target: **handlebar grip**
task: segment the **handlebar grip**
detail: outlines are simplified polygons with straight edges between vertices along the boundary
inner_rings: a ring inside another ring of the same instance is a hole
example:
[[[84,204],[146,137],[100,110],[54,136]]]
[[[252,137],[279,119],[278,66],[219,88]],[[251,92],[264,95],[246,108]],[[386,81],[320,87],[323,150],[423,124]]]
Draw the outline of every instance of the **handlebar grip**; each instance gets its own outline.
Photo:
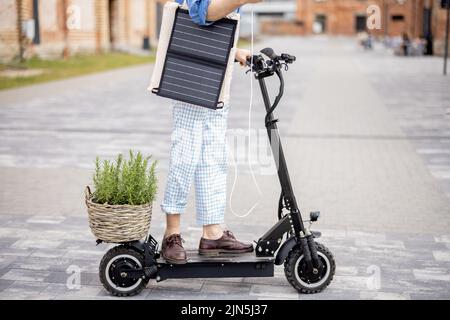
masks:
[[[252,62],[252,58],[253,60],[253,64],[255,64],[256,60],[257,62],[258,56],[256,55],[252,55],[254,56],[247,57],[246,60],[246,64],[247,66],[251,66]]]
[[[296,57],[292,55],[283,53],[282,55],[281,53],[281,59],[283,60],[287,63],[292,63],[296,61]]]
[[[261,51],[259,51],[271,59],[276,59],[277,57],[277,56],[273,49],[269,47],[263,49]]]

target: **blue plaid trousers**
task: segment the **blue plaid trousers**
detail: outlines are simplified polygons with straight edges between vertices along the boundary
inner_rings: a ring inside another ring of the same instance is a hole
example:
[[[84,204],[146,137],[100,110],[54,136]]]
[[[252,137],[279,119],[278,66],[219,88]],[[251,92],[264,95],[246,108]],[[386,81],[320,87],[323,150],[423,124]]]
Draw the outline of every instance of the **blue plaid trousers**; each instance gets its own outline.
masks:
[[[230,106],[226,106],[222,109],[214,110],[178,101],[173,101],[173,118],[174,126],[171,138],[171,151],[169,169],[163,202],[160,207],[166,214],[183,214],[186,208],[188,195],[193,180],[195,185],[197,221],[198,225],[218,224],[223,223],[226,206],[226,185],[228,148],[226,141],[227,118]]]

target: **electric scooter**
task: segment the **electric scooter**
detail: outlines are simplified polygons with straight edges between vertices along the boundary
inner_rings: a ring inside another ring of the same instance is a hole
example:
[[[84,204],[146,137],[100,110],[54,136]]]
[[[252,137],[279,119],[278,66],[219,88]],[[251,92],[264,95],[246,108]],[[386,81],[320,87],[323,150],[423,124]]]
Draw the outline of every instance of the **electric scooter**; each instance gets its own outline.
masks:
[[[320,292],[330,284],[335,272],[335,260],[330,250],[315,240],[322,234],[310,230],[312,223],[318,220],[321,212],[311,212],[308,220],[304,221],[301,214],[293,191],[277,126],[278,121],[273,114],[283,96],[284,90],[283,70],[287,71],[289,65],[295,62],[296,58],[288,54],[277,55],[270,47],[261,50],[262,55],[255,55],[246,62],[259,83],[266,111],[265,124],[272,150],[278,170],[281,192],[278,204],[278,222],[273,226],[257,241],[254,252],[237,255],[222,255],[214,257],[200,255],[195,251],[187,251],[187,264],[171,264],[163,259],[158,249],[158,242],[149,234],[145,240],[123,243],[109,250],[102,258],[99,269],[100,280],[108,292],[116,296],[133,296],[145,288],[151,278],[159,282],[167,279],[186,278],[262,277],[274,277],[274,265],[284,265],[285,275],[288,281],[298,292],[308,294]],[[276,75],[280,81],[279,91],[272,104],[267,90],[265,79]]]

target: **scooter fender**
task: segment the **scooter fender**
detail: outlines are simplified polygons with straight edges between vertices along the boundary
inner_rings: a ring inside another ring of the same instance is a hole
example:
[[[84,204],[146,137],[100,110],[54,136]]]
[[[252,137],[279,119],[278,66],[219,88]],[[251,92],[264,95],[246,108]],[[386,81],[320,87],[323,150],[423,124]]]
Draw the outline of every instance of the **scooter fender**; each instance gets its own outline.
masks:
[[[275,260],[275,265],[279,265],[283,264],[289,253],[297,244],[298,246],[297,240],[295,236],[291,236],[288,240],[283,243],[277,253]],[[322,233],[313,231],[312,233],[315,239],[316,238],[320,238],[321,234]]]
[[[144,253],[145,249],[144,241],[140,240],[136,241],[130,242],[126,244],[127,246],[132,247],[137,250],[143,253]]]
[[[283,264],[289,253],[297,244],[297,241],[295,236],[291,236],[288,240],[283,243],[277,253],[275,260],[275,265],[279,265]]]

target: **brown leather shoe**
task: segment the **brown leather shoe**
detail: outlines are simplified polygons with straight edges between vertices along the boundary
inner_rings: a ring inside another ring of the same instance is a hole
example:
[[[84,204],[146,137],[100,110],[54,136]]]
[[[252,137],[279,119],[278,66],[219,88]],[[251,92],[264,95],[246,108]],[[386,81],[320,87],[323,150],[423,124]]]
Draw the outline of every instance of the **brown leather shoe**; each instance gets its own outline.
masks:
[[[208,255],[233,254],[238,254],[245,253],[253,251],[253,244],[246,244],[239,241],[235,238],[231,231],[227,230],[223,232],[222,238],[215,240],[206,239],[202,237],[200,241],[199,248],[199,254],[204,255]]]
[[[167,237],[162,241],[161,252],[163,258],[168,262],[174,264],[183,264],[187,263],[186,252],[182,244],[183,241],[180,234],[172,234]]]

